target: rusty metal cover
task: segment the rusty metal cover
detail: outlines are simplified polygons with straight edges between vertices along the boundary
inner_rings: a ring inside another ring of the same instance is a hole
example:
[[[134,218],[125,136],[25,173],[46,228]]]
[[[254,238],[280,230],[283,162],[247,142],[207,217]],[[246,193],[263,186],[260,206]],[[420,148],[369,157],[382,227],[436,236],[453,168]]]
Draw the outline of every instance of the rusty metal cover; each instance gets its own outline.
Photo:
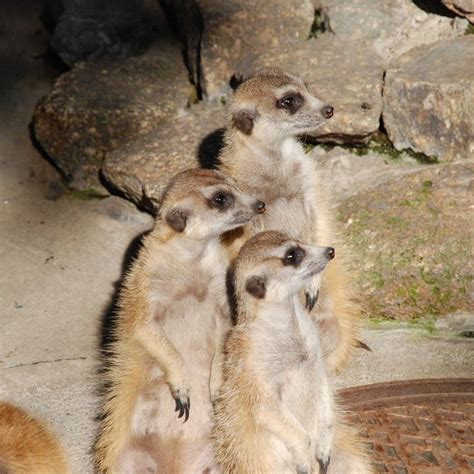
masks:
[[[358,425],[371,455],[376,472],[404,474],[474,473],[474,379],[422,379],[418,380],[398,381],[350,388],[339,391],[339,397],[348,414],[347,419],[352,425]]]

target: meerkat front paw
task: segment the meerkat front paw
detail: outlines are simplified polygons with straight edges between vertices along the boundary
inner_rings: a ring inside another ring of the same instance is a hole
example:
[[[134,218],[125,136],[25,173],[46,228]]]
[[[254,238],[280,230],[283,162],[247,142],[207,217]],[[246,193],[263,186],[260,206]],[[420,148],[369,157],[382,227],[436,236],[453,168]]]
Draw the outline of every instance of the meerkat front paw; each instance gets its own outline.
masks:
[[[306,309],[311,312],[318,299],[319,295],[320,287],[321,283],[321,279],[320,275],[316,275],[310,282],[310,284],[306,287],[305,291],[306,303]]]
[[[172,392],[172,395],[176,403],[175,412],[179,412],[178,418],[182,418],[184,415],[184,424],[188,420],[189,416],[190,408],[190,393],[189,389],[177,389]]]

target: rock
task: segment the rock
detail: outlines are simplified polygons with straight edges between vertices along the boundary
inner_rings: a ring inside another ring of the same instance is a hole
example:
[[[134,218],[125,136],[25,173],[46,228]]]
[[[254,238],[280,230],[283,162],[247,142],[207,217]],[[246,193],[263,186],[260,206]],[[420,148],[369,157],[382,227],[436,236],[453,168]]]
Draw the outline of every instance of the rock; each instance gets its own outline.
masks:
[[[474,0],[441,0],[444,5],[458,15],[467,18],[470,22],[474,24]]]
[[[436,329],[447,332],[454,332],[471,337],[474,337],[474,313],[455,312],[455,313],[450,314],[441,319],[437,320],[435,325]]]
[[[317,4],[328,18],[330,29],[338,37],[350,39],[363,39],[370,40],[376,50],[388,65],[396,58],[413,48],[422,45],[432,43],[440,39],[456,37],[464,34],[468,24],[466,20],[458,18],[451,18],[426,12],[420,8],[411,0],[316,0]]]
[[[262,53],[271,48],[295,43],[308,38],[314,18],[314,9],[309,0],[277,0],[270,2],[263,0],[252,1],[246,0],[198,0],[204,23],[204,31],[201,46],[201,59],[205,92],[210,96],[226,95],[229,90],[228,83],[235,70],[235,66],[241,62],[243,58],[252,53]]]
[[[201,151],[201,161],[205,160],[207,151],[200,148],[201,143],[206,136],[225,124],[225,107],[219,103],[203,104],[193,107],[189,113],[184,116],[163,123],[150,133],[135,140],[115,151],[108,154],[104,161],[102,168],[102,173],[107,182],[128,198],[153,213],[158,209],[162,193],[172,176],[185,169],[199,167],[200,163],[198,157]]]
[[[79,190],[91,189],[106,193],[99,181],[98,171],[105,153],[120,146],[137,136],[147,133],[162,121],[174,116],[187,105],[194,90],[189,82],[179,46],[170,42],[158,43],[144,55],[125,59],[101,59],[78,64],[70,71],[59,77],[50,94],[39,101],[33,114],[33,126],[35,137],[41,147],[53,162],[70,181],[71,186]]]
[[[429,165],[418,171],[390,181],[370,190],[352,197],[339,207],[340,219],[345,225],[345,239],[351,245],[354,268],[360,288],[360,299],[365,316],[402,320],[415,320],[449,314],[455,311],[468,313],[472,307],[474,261],[472,259],[472,230],[473,214],[472,197],[474,189],[474,164],[459,162],[437,165]]]
[[[151,24],[146,18],[144,0],[103,0],[99,2],[95,0],[46,0],[42,17],[52,33],[50,46],[57,53],[64,63],[70,66],[77,62],[88,58],[124,56],[135,54],[143,50],[150,40],[151,34]]]
[[[391,158],[386,155],[371,152],[363,155],[356,155],[340,147],[336,147],[326,153],[321,147],[315,147],[308,157],[315,160],[323,183],[330,183],[329,191],[331,196],[331,201],[336,205],[341,203],[353,196],[376,187],[386,182],[405,175],[419,171],[422,166],[415,160],[407,156],[402,156],[396,159]]]
[[[382,108],[382,90],[383,72],[382,61],[370,44],[362,41],[341,40],[330,35],[324,35],[319,38],[304,41],[250,57],[240,63],[238,69],[245,75],[263,66],[276,66],[296,73],[303,78],[314,95],[333,106],[335,110],[334,117],[312,135],[322,141],[335,143],[352,142],[367,142],[371,135],[378,130]]]
[[[385,79],[383,120],[389,136],[394,145],[398,149],[410,148],[429,156],[435,156],[442,160],[474,158],[474,36],[469,35],[458,39],[440,41],[432,45],[415,50],[404,55],[395,66],[387,71]]]

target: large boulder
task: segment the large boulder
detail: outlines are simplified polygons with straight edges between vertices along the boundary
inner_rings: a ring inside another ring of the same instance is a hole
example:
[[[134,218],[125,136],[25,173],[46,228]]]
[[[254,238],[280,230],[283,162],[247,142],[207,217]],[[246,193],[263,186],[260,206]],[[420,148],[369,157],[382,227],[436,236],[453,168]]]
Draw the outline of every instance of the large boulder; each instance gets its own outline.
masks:
[[[423,166],[414,159],[403,153],[397,158],[390,157],[386,154],[370,150],[365,153],[355,154],[345,148],[337,146],[328,151],[317,145],[307,156],[315,161],[323,183],[327,183],[331,198],[330,200],[334,207],[346,201],[351,197],[374,188],[386,182],[392,181],[397,178],[419,171]]]
[[[425,11],[417,6],[413,0],[314,0],[317,5],[328,19],[330,31],[334,32],[338,37],[350,39],[363,39],[370,40],[387,65],[399,56],[413,48],[422,45],[432,43],[440,39],[456,37],[464,34],[468,24],[466,20],[459,18],[454,19]]]
[[[469,35],[458,39],[440,41],[432,45],[415,50],[404,55],[395,66],[387,71],[385,79],[383,120],[389,136],[394,145],[398,149],[410,148],[416,151],[445,160],[474,158],[474,36]]]
[[[271,48],[296,43],[308,37],[314,18],[314,9],[310,0],[276,0],[271,2],[264,0],[251,1],[247,0],[198,0],[204,23],[204,29],[201,46],[201,55],[202,73],[204,77],[204,89],[209,96],[224,95],[229,91],[228,84],[230,78],[235,71],[235,66],[241,62],[243,58],[252,53],[262,53]]]
[[[189,168],[210,165],[222,143],[222,132],[213,133],[225,124],[225,107],[220,103],[196,105],[184,116],[165,122],[149,133],[108,154],[105,159],[102,168],[102,174],[108,183],[126,197],[152,213],[156,213],[160,203],[162,193],[172,176],[179,172]]]
[[[371,45],[364,41],[342,40],[331,35],[324,35],[320,38],[303,41],[284,47],[270,50],[264,53],[250,56],[239,65],[238,70],[245,75],[263,66],[277,66],[301,76],[308,85],[309,90],[316,96],[335,108],[334,117],[311,135],[322,141],[335,143],[352,142],[367,142],[371,135],[378,130],[382,108],[382,94],[383,72],[382,61]]]
[[[352,197],[339,207],[340,219],[344,224],[346,241],[351,245],[354,269],[360,289],[360,299],[365,315],[370,317],[413,321],[449,314],[455,311],[472,311],[474,261],[472,257],[472,224],[473,220],[472,197],[474,190],[474,164],[458,162],[438,165],[429,165],[418,171],[393,180]]]
[[[77,64],[71,71],[60,76],[50,94],[40,100],[35,109],[33,119],[34,134],[42,149],[69,180],[72,187],[82,190],[89,189],[105,192],[99,181],[98,171],[105,153],[118,147],[139,135],[146,133],[163,121],[178,114],[189,102],[194,90],[188,79],[188,73],[183,63],[179,45],[170,41],[156,44],[145,55],[124,59],[99,59]]]
[[[474,23],[474,0],[441,0],[444,5],[458,15],[465,17],[472,23]]]

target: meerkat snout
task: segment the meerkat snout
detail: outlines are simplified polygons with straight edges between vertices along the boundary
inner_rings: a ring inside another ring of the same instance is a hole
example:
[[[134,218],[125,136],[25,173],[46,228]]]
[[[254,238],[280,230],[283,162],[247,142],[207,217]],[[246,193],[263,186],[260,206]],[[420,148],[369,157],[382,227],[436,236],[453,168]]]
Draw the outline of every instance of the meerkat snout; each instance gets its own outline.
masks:
[[[321,110],[322,114],[325,118],[330,119],[334,114],[334,109],[332,106],[328,105],[326,106],[324,106]]]

